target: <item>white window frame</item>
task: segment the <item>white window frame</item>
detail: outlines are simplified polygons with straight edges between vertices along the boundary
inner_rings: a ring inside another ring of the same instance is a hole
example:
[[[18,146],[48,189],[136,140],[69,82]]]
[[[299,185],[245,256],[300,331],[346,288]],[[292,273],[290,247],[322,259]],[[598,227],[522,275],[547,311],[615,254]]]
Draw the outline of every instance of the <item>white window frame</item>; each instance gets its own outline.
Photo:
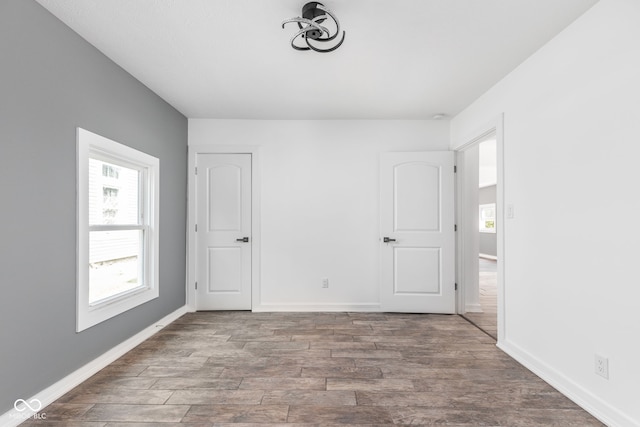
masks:
[[[497,214],[496,209],[496,203],[490,203],[488,204],[483,204],[479,205],[479,232],[484,233],[489,233],[496,234],[496,218]],[[494,228],[486,228],[483,222],[482,213],[484,209],[493,209],[494,215],[493,219],[494,221]]]
[[[81,128],[77,128],[77,262],[76,331],[79,332],[151,300],[159,296],[159,159]],[[143,282],[139,287],[89,305],[89,241],[90,231],[124,229],[144,229],[144,244],[142,249],[143,265]],[[140,198],[141,220],[140,224],[129,226],[110,225],[98,226],[89,224],[89,157],[140,170]]]

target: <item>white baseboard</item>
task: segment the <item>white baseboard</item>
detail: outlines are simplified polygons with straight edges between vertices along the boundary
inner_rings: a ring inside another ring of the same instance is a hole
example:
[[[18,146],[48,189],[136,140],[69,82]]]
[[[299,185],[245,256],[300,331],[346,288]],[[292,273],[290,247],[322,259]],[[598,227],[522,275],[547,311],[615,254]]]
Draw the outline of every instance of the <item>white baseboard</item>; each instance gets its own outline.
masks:
[[[52,403],[59,398],[137,346],[169,324],[188,312],[188,306],[185,305],[113,348],[30,398],[26,402],[40,401],[41,410],[32,410],[30,406],[25,408],[21,412],[14,408],[0,415],[0,426],[7,427],[14,427],[29,419],[40,416],[46,416],[46,406]]]
[[[480,258],[484,258],[485,259],[497,261],[497,256],[491,255],[480,253],[479,256]]]
[[[327,304],[307,304],[303,303],[281,304],[263,304],[265,303],[252,307],[252,311],[257,312],[381,312],[381,307],[379,303],[365,303],[343,304],[339,303]]]
[[[465,312],[474,313],[482,313],[483,311],[480,303],[475,303],[471,304],[466,304],[465,307]]]
[[[609,427],[640,427],[640,421],[632,419],[631,417],[615,408],[572,380],[516,345],[507,341],[502,341],[497,343],[498,347],[521,364],[545,381],[579,406]]]

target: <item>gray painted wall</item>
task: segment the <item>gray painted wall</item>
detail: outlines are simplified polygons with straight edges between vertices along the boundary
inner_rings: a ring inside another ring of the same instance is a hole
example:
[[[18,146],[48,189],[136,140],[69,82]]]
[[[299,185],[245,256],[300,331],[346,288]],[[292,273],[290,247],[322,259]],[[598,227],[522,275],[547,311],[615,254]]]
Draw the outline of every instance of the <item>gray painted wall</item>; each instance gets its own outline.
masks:
[[[479,252],[482,254],[497,256],[497,233],[479,233]],[[496,186],[494,185],[479,189],[478,200],[479,205],[492,203],[496,203]]]
[[[187,119],[32,0],[1,0],[0,5],[0,369],[0,414],[11,409],[16,399],[30,397],[183,305],[185,301]],[[160,297],[80,333],[75,332],[76,252],[76,147],[75,134],[77,125],[160,158]]]

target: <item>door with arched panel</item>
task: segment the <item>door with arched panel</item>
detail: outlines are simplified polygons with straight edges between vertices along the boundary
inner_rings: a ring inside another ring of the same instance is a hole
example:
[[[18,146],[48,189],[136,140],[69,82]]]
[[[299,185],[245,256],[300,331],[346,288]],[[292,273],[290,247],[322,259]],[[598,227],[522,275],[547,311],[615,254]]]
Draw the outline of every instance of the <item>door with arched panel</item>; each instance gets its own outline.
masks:
[[[380,163],[380,208],[381,212],[380,229],[381,261],[381,307],[383,311],[394,312],[439,313],[455,313],[454,159],[453,152],[397,152],[381,154]]]
[[[197,266],[197,310],[248,310],[252,309],[251,298],[252,274],[251,249],[252,242],[251,217],[252,196],[251,191],[251,154],[198,154],[197,159],[197,223],[196,228]]]

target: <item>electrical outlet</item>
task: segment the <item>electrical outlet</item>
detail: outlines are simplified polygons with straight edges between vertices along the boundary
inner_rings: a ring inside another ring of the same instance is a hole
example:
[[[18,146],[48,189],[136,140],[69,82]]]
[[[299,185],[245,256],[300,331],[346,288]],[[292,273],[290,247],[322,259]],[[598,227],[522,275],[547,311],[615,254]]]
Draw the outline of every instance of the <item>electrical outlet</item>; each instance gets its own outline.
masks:
[[[322,288],[328,288],[329,286],[329,279],[327,278],[323,278],[322,281]]]
[[[608,366],[608,358],[606,358],[602,356],[596,354],[595,357],[595,373],[600,376],[601,376],[606,379],[609,379]]]

